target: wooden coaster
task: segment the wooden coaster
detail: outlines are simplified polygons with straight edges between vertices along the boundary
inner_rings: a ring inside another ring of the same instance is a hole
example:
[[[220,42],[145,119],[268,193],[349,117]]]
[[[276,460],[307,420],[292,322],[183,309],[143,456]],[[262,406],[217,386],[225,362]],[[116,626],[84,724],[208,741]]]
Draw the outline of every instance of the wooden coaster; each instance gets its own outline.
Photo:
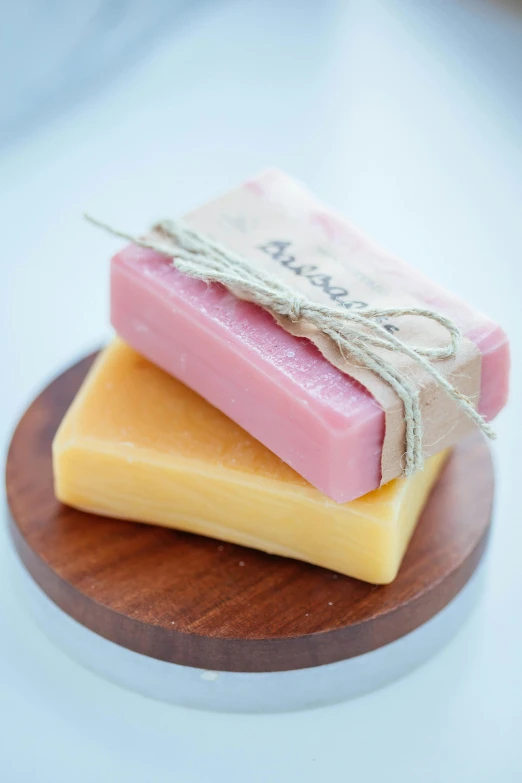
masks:
[[[473,436],[456,448],[430,497],[397,578],[392,585],[377,587],[304,563],[186,533],[87,514],[62,505],[54,499],[50,445],[58,425],[95,357],[89,356],[53,381],[26,411],[15,432],[8,455],[6,479],[13,540],[23,564],[43,591],[65,612],[86,627],[123,647],[164,661],[211,670],[253,672],[272,672],[317,666],[365,654],[402,637],[430,620],[462,589],[478,565],[487,540],[493,497],[493,472],[489,450],[481,436]]]

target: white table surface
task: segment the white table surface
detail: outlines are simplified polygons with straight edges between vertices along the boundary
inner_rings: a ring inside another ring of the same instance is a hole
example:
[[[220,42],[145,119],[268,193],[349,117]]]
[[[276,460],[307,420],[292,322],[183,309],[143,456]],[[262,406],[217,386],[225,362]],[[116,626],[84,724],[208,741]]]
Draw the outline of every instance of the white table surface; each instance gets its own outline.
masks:
[[[67,782],[291,783],[329,780],[471,783],[522,780],[522,517],[519,497],[521,412],[522,246],[521,214],[522,18],[502,4],[468,0],[370,0],[334,1],[233,0],[211,3],[162,37],[152,52],[97,94],[0,152],[0,229],[2,238],[0,312],[3,368],[0,387],[0,431],[5,444],[18,416],[40,386],[67,364],[109,336],[107,261],[117,244],[80,221],[83,209],[138,230],[160,215],[178,214],[270,164],[296,175],[388,249],[398,253],[502,323],[513,340],[512,404],[498,419],[499,440],[494,449],[498,478],[494,533],[489,554],[488,585],[482,604],[454,641],[430,663],[395,685],[352,702],[309,712],[272,716],[217,715],[158,704],[105,682],[67,658],[41,635],[15,593],[7,564],[5,524],[0,526],[0,779],[6,783]]]

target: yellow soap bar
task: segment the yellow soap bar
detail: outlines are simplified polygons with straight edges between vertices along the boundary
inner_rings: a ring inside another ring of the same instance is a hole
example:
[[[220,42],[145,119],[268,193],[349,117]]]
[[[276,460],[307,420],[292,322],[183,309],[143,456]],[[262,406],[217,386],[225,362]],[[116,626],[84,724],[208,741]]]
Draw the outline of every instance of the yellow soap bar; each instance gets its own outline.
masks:
[[[205,400],[117,340],[101,353],[61,424],[53,444],[55,489],[58,500],[75,507],[102,515],[172,527],[310,562],[372,583],[389,583],[395,578],[418,517],[444,462],[444,452],[429,459],[423,471],[409,478],[400,478],[350,503],[337,504],[318,491],[281,460]]]

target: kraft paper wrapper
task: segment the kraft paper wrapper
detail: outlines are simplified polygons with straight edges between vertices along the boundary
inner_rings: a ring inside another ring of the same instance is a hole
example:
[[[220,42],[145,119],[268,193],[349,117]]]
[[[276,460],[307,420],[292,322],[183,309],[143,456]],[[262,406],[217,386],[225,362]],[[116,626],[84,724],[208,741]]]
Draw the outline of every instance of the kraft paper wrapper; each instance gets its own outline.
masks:
[[[372,308],[392,308],[426,307],[425,303],[394,287],[379,276],[378,251],[361,247],[355,252],[330,242],[320,233],[305,225],[246,187],[241,187],[207,204],[185,216],[185,222],[191,227],[216,240],[245,259],[258,270],[271,273],[296,291],[319,303],[339,306],[342,302],[357,313],[365,304]],[[278,317],[279,325],[294,335],[310,339],[330,363],[363,385],[381,406],[385,415],[385,430],[381,460],[381,485],[404,473],[405,425],[402,404],[393,389],[376,374],[345,359],[331,339],[303,320],[297,323]],[[464,412],[416,362],[399,352],[376,349],[413,381],[419,390],[423,427],[423,452],[426,457],[454,444],[474,428],[474,424]],[[481,356],[477,346],[463,337],[456,357],[434,361],[438,369],[458,390],[476,401],[480,392]],[[402,316],[385,321],[402,342],[425,347],[440,347],[448,343],[449,335],[441,325],[425,317]]]

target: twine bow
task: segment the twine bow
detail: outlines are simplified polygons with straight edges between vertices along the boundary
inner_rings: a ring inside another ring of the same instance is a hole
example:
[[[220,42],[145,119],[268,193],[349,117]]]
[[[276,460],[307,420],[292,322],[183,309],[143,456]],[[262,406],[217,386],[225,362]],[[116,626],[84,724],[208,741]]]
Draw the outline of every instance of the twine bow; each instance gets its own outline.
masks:
[[[246,260],[210,238],[190,228],[180,221],[165,220],[154,225],[151,238],[140,238],[120,231],[86,214],[86,220],[110,233],[145,248],[157,251],[170,257],[175,268],[191,277],[210,283],[220,283],[240,298],[248,300],[279,316],[286,317],[294,323],[303,319],[331,339],[345,359],[364,367],[373,372],[393,388],[403,405],[406,435],[405,470],[407,476],[423,468],[424,462],[422,443],[422,417],[418,390],[405,374],[375,349],[403,353],[423,368],[489,438],[496,438],[494,430],[477,411],[471,399],[459,391],[432,365],[430,360],[455,357],[461,338],[460,329],[452,320],[432,310],[419,308],[398,308],[366,309],[357,313],[341,307],[319,304],[296,292],[272,275],[255,269]],[[444,347],[429,348],[407,344],[386,329],[381,322],[384,317],[420,316],[437,322],[447,330],[451,339]]]

